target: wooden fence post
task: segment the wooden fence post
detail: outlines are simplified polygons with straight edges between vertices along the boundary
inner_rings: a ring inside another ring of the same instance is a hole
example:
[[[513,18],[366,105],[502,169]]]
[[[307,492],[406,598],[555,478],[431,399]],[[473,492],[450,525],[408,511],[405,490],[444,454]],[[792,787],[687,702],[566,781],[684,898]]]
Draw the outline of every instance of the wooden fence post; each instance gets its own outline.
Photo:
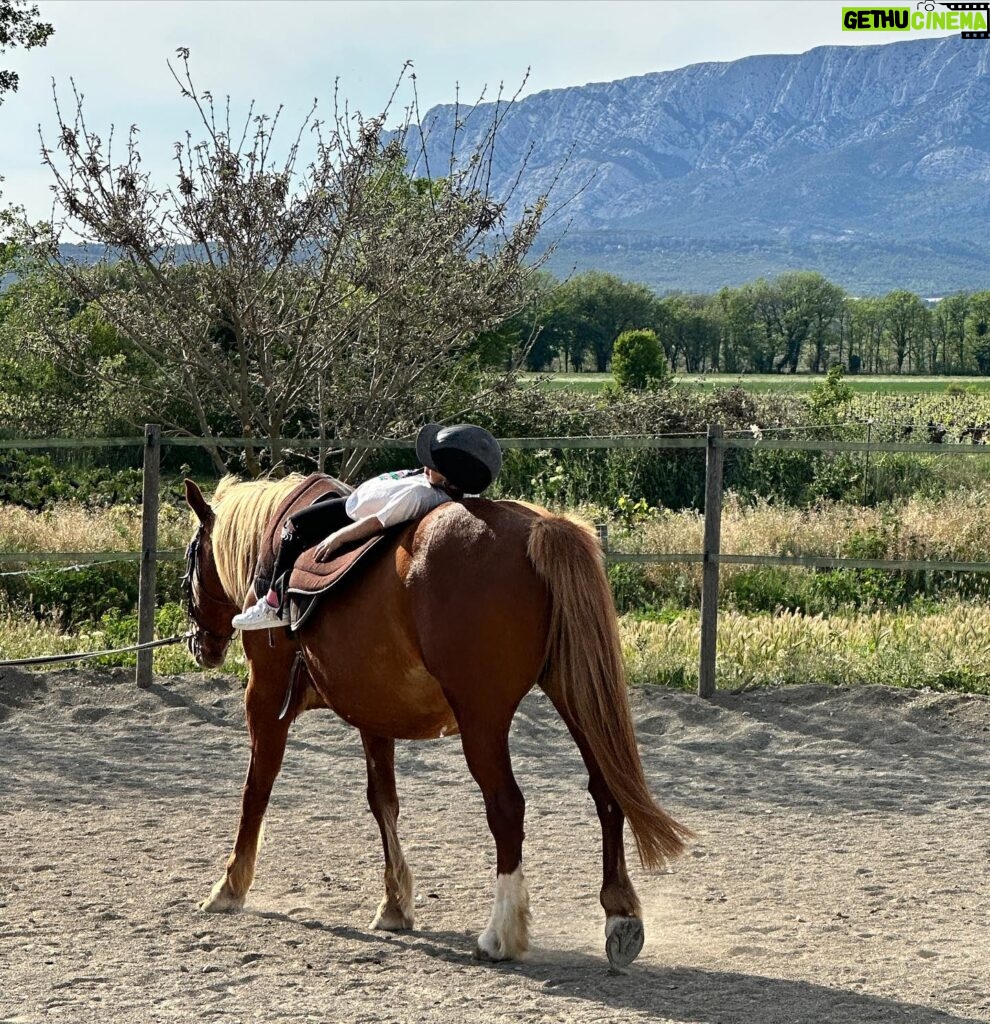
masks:
[[[706,455],[706,475],[701,608],[701,634],[698,694],[702,697],[712,697],[716,690],[716,657],[719,569],[723,466],[724,449],[718,445],[724,435],[721,424],[710,424],[708,429]]]
[[[160,479],[160,425],[146,423],[143,468],[142,517],[142,547],[140,567],[138,619],[138,644],[154,640],[155,620],[156,556],[158,542],[159,487]],[[153,650],[137,651],[136,683],[138,687],[148,688],[152,683]]]

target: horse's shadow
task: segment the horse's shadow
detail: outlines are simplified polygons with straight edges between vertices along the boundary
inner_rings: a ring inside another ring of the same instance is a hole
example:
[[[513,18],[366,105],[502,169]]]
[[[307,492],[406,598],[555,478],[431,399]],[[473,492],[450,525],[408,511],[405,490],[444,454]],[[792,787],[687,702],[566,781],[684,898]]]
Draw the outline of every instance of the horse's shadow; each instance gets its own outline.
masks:
[[[147,692],[159,698],[163,704],[172,707],[180,707],[186,709],[193,717],[206,724],[222,727],[233,727],[243,731],[244,726],[241,720],[228,718],[222,712],[218,712],[206,706],[199,700],[195,699],[176,689],[154,681],[145,688]]]
[[[577,951],[543,946],[532,951],[525,961],[490,964],[474,957],[474,938],[466,932],[438,931],[378,932],[270,911],[246,911],[265,918],[294,923],[302,929],[365,945],[366,952],[351,955],[344,961],[357,967],[369,963],[381,964],[395,953],[416,952],[467,970],[496,971],[538,982],[546,998],[578,999],[616,1011],[645,1013],[683,1021],[705,1020],[725,1024],[865,1024],[887,1024],[895,1019],[902,1024],[982,1024],[980,1018],[958,1016],[927,1006],[801,981],[728,971],[716,971],[684,966],[654,966],[640,961],[621,973],[610,970],[605,959]]]

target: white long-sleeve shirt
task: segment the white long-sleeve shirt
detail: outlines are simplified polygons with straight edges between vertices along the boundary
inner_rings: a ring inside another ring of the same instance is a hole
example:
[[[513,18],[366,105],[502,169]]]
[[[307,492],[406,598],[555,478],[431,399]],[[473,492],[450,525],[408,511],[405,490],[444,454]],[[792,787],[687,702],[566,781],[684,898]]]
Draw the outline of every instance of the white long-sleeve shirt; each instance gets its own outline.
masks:
[[[384,528],[418,518],[439,505],[451,500],[446,491],[430,483],[422,470],[401,470],[382,474],[359,485],[348,498],[345,507],[348,516],[355,520],[376,516]]]

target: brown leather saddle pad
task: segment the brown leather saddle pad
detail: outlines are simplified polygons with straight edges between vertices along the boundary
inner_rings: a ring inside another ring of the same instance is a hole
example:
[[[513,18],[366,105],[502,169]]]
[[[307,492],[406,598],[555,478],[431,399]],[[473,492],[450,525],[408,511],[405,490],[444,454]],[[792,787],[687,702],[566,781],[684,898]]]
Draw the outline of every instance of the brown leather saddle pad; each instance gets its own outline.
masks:
[[[358,564],[367,565],[370,554],[380,547],[382,542],[407,524],[402,524],[367,539],[342,548],[327,562],[318,562],[313,556],[313,548],[303,552],[296,561],[286,589],[286,616],[291,629],[297,628],[308,618],[318,601],[345,578],[352,579],[359,575],[354,571]],[[309,506],[318,498],[328,493],[344,496],[350,493],[351,488],[332,477],[317,473],[307,477],[284,499],[267,526],[261,544],[258,576],[263,579],[269,578],[274,565],[284,523],[288,516]]]

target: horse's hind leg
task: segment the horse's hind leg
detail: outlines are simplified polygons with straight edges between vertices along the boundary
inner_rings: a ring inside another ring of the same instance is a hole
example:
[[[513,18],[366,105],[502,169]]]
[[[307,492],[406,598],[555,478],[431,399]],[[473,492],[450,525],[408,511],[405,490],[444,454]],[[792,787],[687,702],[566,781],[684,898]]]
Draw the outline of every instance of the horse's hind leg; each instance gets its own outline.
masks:
[[[367,797],[370,808],[379,826],[383,845],[385,865],[384,874],[385,894],[371,927],[386,930],[412,929],[414,921],[412,876],[404,857],[398,837],[397,828],[399,809],[394,770],[394,740],[371,735],[363,731],[361,735],[365,753],[368,779]]]
[[[496,844],[496,878],[495,902],[489,923],[478,939],[476,953],[479,958],[493,960],[516,959],[528,949],[529,900],[527,885],[522,871],[525,801],[512,773],[508,742],[509,723],[488,722],[482,715],[467,720],[462,711],[458,716],[464,752],[470,771],[481,789],[485,803],[488,824]]]
[[[224,876],[213,888],[209,896],[201,905],[202,911],[223,912],[240,910],[254,879],[257,854],[263,822],[274,783],[282,764],[292,712],[279,721],[278,716],[290,676],[293,654],[290,649],[284,658],[275,659],[276,651],[272,651],[264,672],[265,684],[259,682],[260,675],[252,664],[245,696],[245,710],[251,745],[251,756],[242,798],[242,812],[233,850],[228,860]],[[272,685],[272,681],[284,679],[284,685]]]
[[[573,719],[559,695],[546,691],[560,714],[576,742],[589,773],[588,789],[594,801],[601,825],[603,845],[603,881],[599,898],[606,915],[606,952],[611,965],[617,968],[625,967],[640,954],[644,941],[641,906],[627,872],[625,858],[623,832],[625,816],[605,781],[601,768],[583,733]]]

